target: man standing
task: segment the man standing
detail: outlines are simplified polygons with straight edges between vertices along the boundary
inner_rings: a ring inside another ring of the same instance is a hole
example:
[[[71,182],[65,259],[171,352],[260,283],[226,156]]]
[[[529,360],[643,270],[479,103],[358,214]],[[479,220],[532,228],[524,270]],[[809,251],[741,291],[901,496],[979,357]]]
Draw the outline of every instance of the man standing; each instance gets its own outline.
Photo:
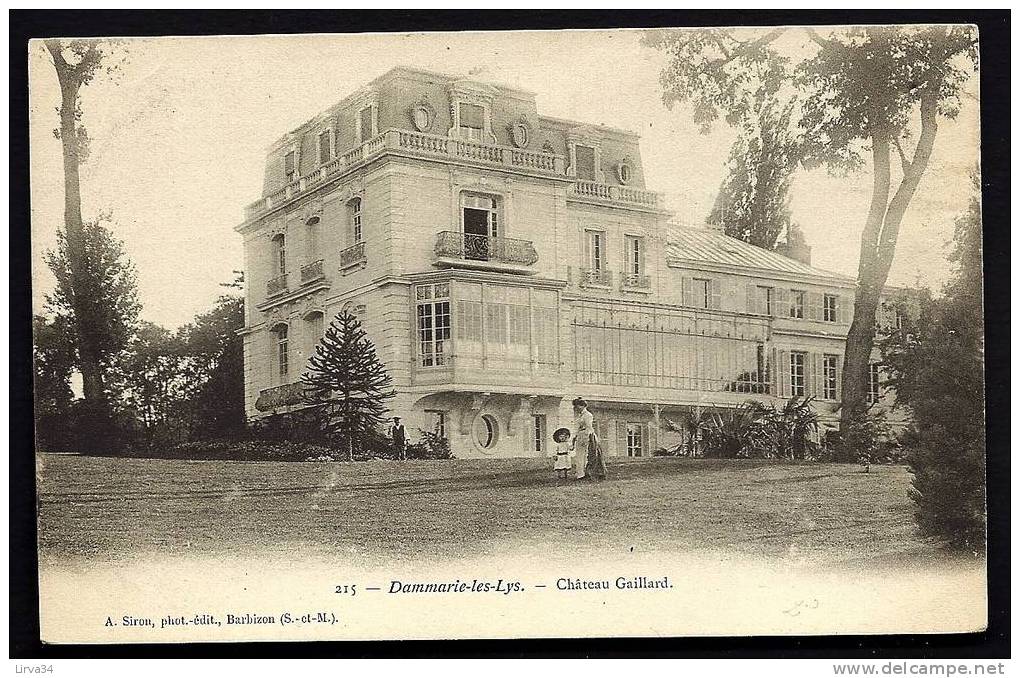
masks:
[[[401,422],[400,417],[393,417],[393,423],[390,430],[390,434],[392,442],[398,460],[406,460],[406,440],[405,427]]]

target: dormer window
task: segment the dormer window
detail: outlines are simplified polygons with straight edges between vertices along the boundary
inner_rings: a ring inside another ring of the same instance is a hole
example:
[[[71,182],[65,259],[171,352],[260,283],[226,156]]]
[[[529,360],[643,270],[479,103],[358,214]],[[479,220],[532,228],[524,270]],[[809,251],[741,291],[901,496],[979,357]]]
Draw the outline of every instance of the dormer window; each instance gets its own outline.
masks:
[[[485,127],[485,108],[479,105],[468,103],[461,103],[459,106],[459,126],[462,138],[474,141],[482,141]]]
[[[360,109],[356,118],[357,136],[359,143],[363,143],[377,135],[377,108],[375,104],[371,104]]]
[[[284,157],[284,170],[287,183],[293,182],[296,178],[296,174],[297,170],[296,165],[296,153],[293,151],[288,151]]]
[[[318,137],[319,165],[327,163],[331,160],[333,155],[332,131],[328,129],[321,132]]]
[[[576,178],[580,180],[592,181],[596,181],[596,149],[591,146],[581,145],[579,144],[575,146],[576,172]]]

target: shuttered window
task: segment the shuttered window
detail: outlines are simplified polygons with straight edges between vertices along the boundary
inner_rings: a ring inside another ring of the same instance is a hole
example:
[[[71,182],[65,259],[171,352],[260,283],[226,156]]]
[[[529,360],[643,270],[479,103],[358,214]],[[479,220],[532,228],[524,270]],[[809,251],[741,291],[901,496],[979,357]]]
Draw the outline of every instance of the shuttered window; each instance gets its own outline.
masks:
[[[628,457],[641,457],[645,454],[647,443],[645,429],[645,425],[640,423],[626,423],[626,452]]]
[[[790,290],[789,295],[789,317],[794,318],[803,319],[805,316],[805,292],[800,290]]]

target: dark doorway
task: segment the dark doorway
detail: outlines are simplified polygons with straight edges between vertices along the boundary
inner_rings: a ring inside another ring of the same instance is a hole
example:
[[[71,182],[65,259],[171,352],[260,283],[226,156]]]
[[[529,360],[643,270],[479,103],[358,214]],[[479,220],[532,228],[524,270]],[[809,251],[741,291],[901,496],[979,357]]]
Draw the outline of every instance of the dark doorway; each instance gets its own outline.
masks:
[[[463,212],[464,228],[464,258],[485,261],[489,259],[489,228],[488,224],[489,212],[485,210],[469,208],[464,208]]]

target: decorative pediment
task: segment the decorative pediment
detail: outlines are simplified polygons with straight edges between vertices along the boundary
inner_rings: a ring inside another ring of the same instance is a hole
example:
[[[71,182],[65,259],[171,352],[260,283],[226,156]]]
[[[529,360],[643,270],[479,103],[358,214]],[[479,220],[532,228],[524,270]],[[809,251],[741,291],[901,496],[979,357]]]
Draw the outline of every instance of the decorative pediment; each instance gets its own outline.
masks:
[[[499,89],[486,83],[465,78],[452,82],[449,86],[449,91],[452,98],[459,98],[464,100],[479,99],[490,101],[499,94]]]

